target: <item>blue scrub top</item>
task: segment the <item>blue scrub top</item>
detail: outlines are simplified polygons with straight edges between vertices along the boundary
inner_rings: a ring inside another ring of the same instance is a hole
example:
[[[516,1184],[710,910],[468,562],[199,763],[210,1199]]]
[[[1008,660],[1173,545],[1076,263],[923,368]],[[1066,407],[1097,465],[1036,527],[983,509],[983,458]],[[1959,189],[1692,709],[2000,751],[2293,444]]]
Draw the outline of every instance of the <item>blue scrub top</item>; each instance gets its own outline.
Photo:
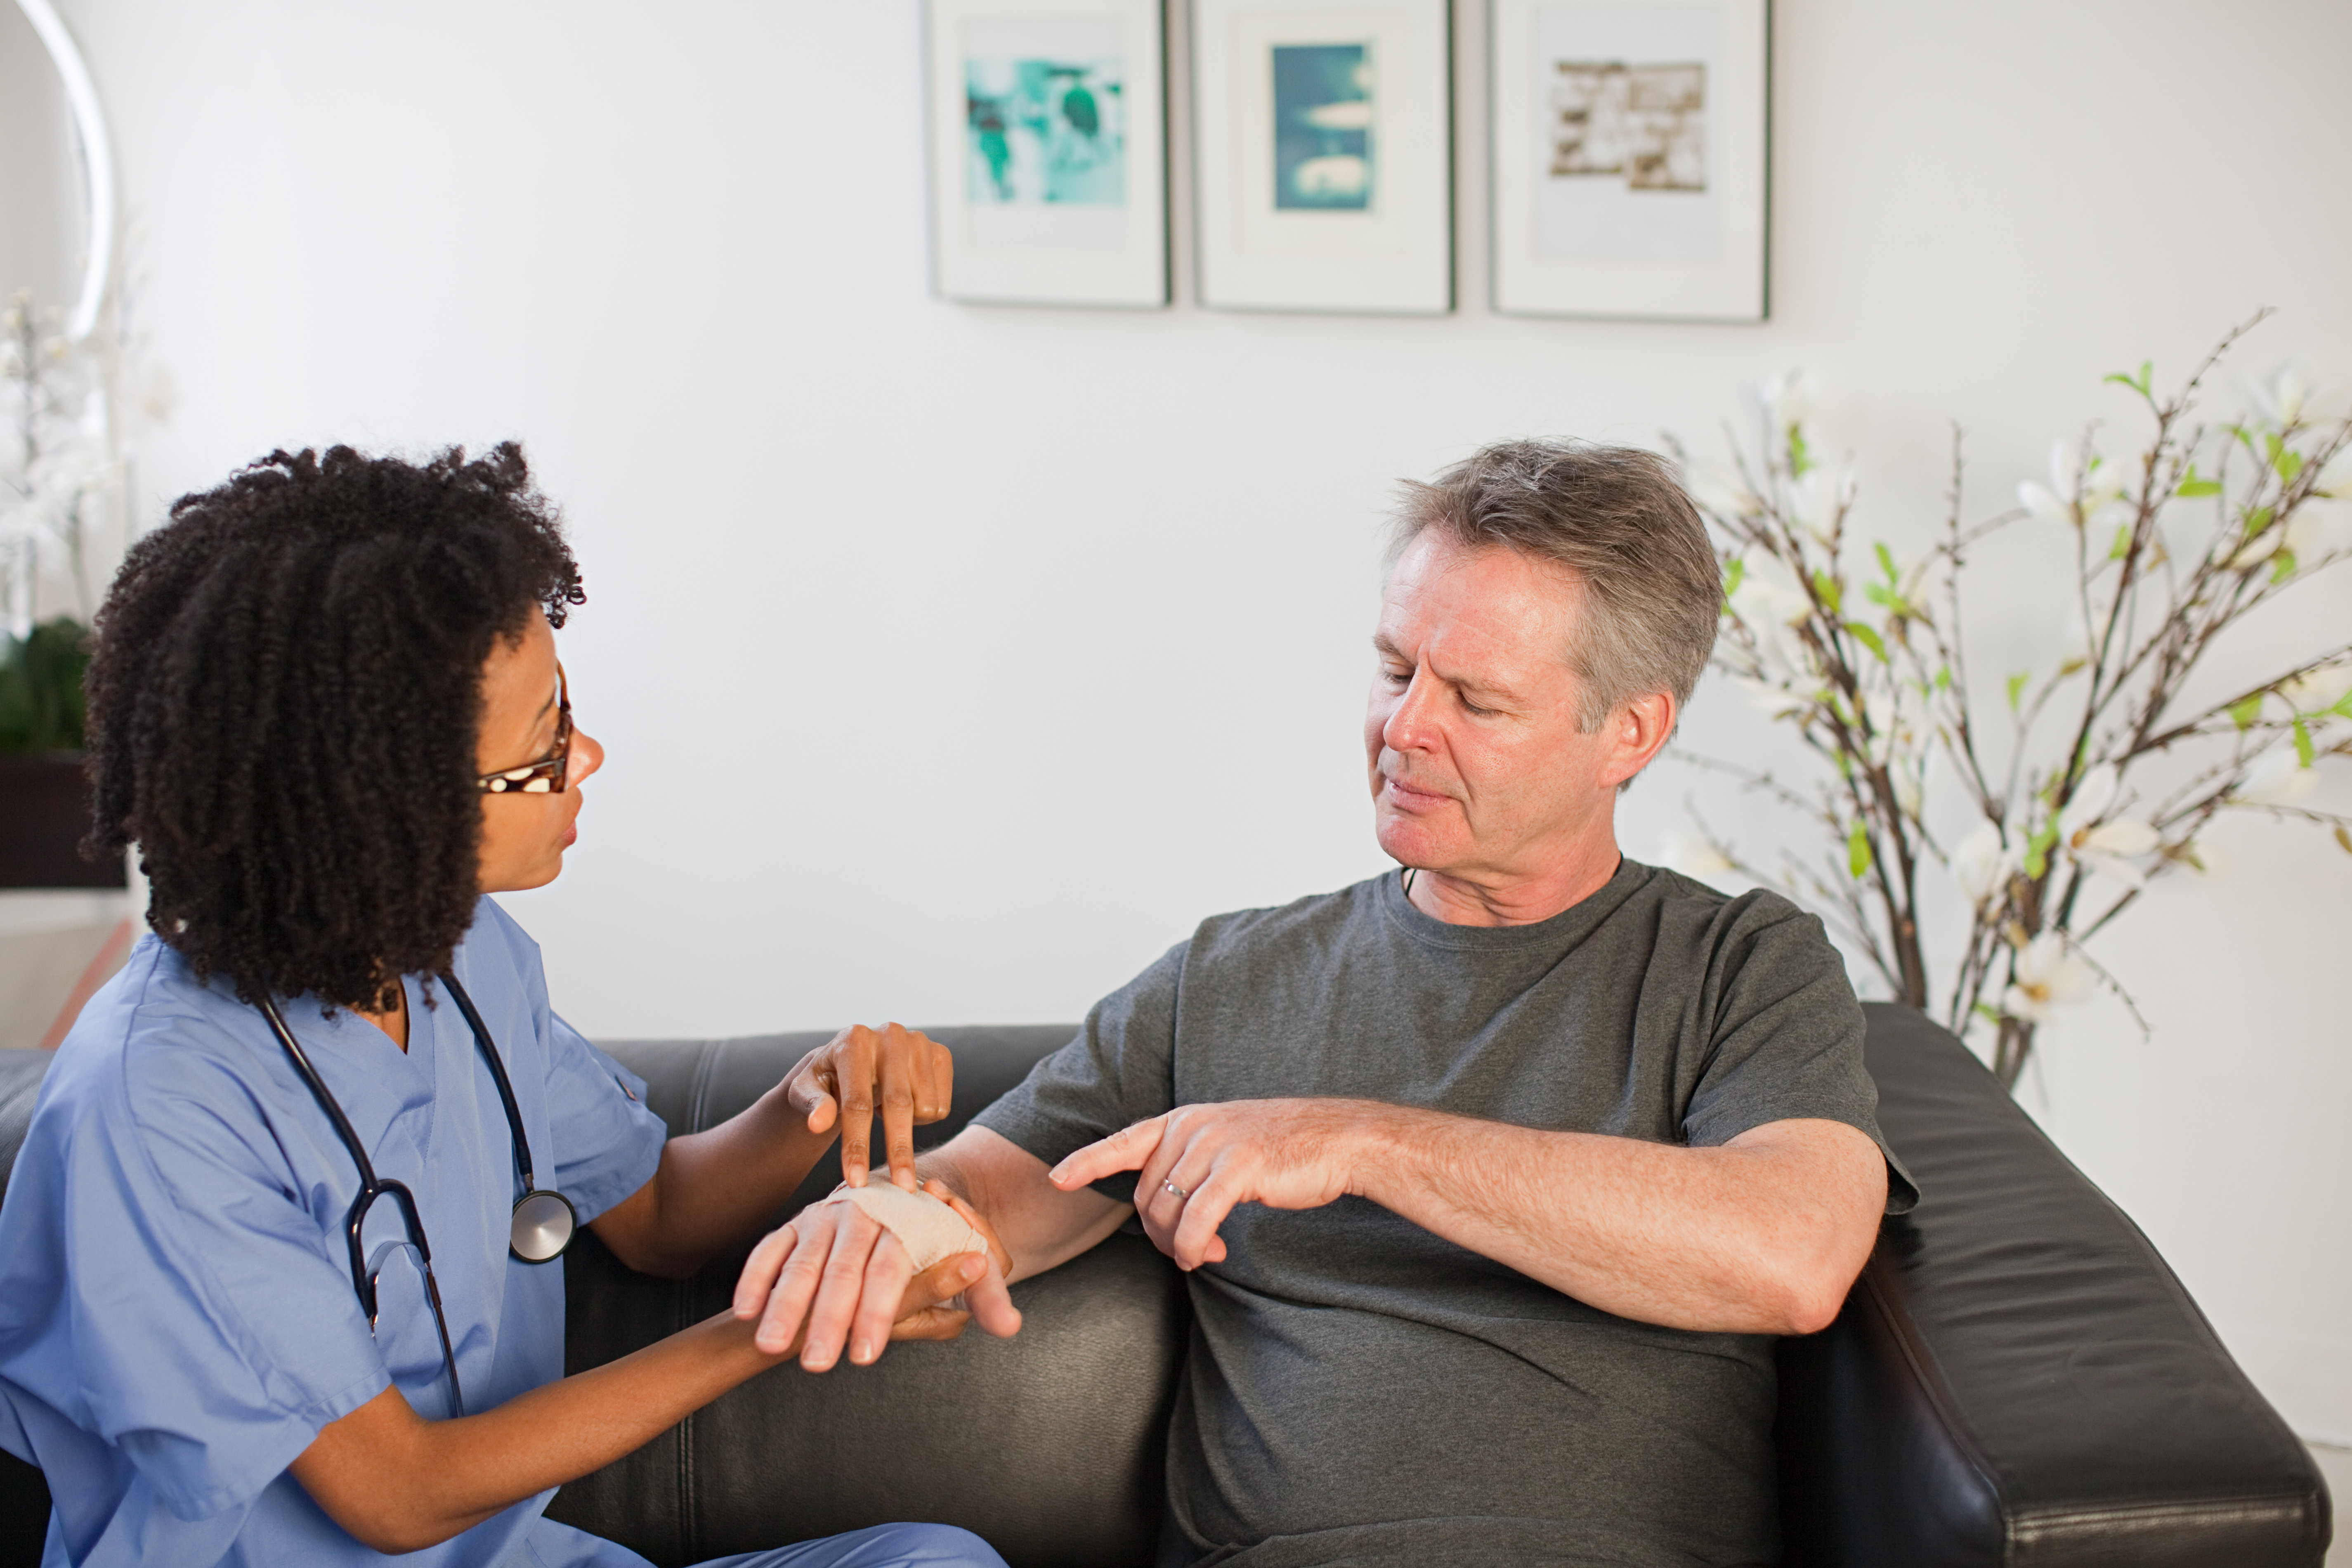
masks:
[[[394,1384],[428,1418],[449,1414],[439,1342],[414,1266],[396,1255],[381,1275],[379,1321],[373,1334],[355,1297],[341,1226],[359,1184],[352,1159],[257,1009],[238,1002],[225,978],[199,985],[180,956],[151,933],[84,1010],[48,1072],[0,1212],[0,1446],[42,1467],[55,1500],[44,1563],[302,1564],[383,1561],[333,1523],[285,1470],[325,1426]],[[286,1016],[383,1176],[412,1187],[427,1236],[469,1411],[483,1412],[563,1374],[563,1266],[522,1264],[508,1253],[509,1212],[517,1194],[510,1136],[493,1080],[456,1005],[409,977],[410,1041],[405,1054],[373,1025],[305,997],[283,1005]],[[656,1169],[666,1128],[642,1103],[644,1085],[551,1012],[537,945],[487,897],[454,962],[509,1071],[540,1181],[565,1193],[585,1223],[638,1190]],[[641,1557],[541,1517],[551,1490],[405,1561],[439,1566],[517,1562],[617,1568]],[[370,1252],[402,1235],[394,1201],[373,1205],[365,1237]]]

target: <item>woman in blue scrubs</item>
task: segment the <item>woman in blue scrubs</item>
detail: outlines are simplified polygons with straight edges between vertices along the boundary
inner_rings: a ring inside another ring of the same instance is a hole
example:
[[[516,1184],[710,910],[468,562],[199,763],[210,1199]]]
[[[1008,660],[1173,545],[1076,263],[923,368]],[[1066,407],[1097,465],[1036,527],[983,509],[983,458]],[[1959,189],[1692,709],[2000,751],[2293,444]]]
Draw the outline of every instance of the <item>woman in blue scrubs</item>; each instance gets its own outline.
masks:
[[[150,933],[58,1050],[0,1213],[0,1445],[43,1468],[55,1499],[45,1562],[55,1564],[324,1564],[412,1552],[420,1563],[617,1568],[644,1559],[542,1517],[554,1488],[616,1458],[793,1350],[811,1371],[879,1355],[884,1338],[950,1336],[964,1316],[940,1304],[963,1291],[1005,1313],[999,1268],[966,1257],[915,1277],[894,1239],[863,1238],[865,1266],[905,1286],[897,1324],[713,1319],[604,1367],[564,1378],[562,1266],[543,1259],[577,1219],[633,1268],[678,1277],[761,1229],[840,1131],[851,1181],[863,1179],[871,1107],[884,1102],[892,1179],[912,1184],[910,1124],[945,1114],[951,1068],[942,1048],[903,1029],[844,1031],[737,1120],[667,1141],[634,1079],[551,1011],[536,945],[487,894],[542,885],[557,876],[603,748],[574,727],[551,631],[583,597],[573,561],[514,447],[470,462],[455,450],[424,466],[335,450],[273,457],[175,506],[171,522],[133,547],[102,611],[90,685],[100,851],[136,843],[151,883]],[[1002,1563],[979,1538],[938,1525],[893,1525],[725,1562],[812,1568]],[[688,766],[711,792],[748,792],[719,735]]]

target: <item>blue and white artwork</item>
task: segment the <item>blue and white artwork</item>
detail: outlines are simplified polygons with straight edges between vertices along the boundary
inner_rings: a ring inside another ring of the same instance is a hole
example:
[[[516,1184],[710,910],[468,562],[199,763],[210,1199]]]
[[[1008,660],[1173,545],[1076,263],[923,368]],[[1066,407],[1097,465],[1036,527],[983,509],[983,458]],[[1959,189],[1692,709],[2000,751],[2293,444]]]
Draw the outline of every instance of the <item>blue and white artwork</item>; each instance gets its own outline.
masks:
[[[1120,58],[966,58],[968,200],[973,205],[1119,206],[1126,203],[1125,110]]]
[[[1376,175],[1374,79],[1369,42],[1276,45],[1272,47],[1275,183],[1275,205],[1279,210],[1364,212],[1372,206]]]

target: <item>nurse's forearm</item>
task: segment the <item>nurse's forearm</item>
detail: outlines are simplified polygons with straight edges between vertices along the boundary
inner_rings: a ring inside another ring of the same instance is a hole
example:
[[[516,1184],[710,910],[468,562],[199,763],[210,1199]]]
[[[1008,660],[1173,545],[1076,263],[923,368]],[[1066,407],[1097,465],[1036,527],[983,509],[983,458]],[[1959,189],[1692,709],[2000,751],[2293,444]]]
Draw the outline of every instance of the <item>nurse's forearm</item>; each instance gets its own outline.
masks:
[[[485,1414],[438,1422],[420,1417],[394,1387],[325,1428],[289,1469],[330,1517],[365,1545],[385,1553],[414,1552],[442,1542],[533,1494],[590,1473],[633,1450],[737,1384],[787,1358],[763,1354],[752,1345],[753,1325],[723,1313],[611,1363],[536,1389]]]
[[[719,1250],[761,1233],[835,1140],[834,1130],[813,1133],[779,1085],[729,1121],[706,1131],[668,1140],[653,1180],[590,1225],[625,1265],[643,1272],[673,1279],[689,1276]]]

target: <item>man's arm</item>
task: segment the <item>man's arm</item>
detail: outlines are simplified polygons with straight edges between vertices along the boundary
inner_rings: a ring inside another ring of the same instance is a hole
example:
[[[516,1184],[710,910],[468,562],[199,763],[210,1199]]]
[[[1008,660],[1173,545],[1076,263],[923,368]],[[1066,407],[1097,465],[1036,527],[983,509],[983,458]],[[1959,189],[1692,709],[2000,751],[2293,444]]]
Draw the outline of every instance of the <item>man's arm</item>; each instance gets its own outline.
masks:
[[[854,1185],[863,1185],[869,1162],[872,1118],[879,1103],[890,1179],[910,1190],[915,1183],[912,1128],[945,1117],[951,1100],[952,1058],[944,1047],[893,1023],[879,1030],[853,1026],[803,1058],[778,1085],[725,1124],[667,1141],[654,1176],[635,1193],[591,1222],[590,1226],[625,1264],[642,1272],[670,1278],[687,1278],[720,1249],[758,1233],[782,1205],[839,1132],[844,1176]]]
[[[1689,1148],[1595,1134],[1547,1131],[1359,1100],[1279,1100],[1188,1106],[1137,1124],[1074,1153],[1050,1173],[1054,1186],[1072,1194],[1115,1171],[1139,1171],[1138,1210],[1155,1242],[1186,1269],[1225,1256],[1217,1227],[1238,1203],[1300,1210],[1356,1194],[1603,1310],[1640,1321],[1701,1331],[1811,1333],[1832,1321],[1874,1243],[1886,1193],[1885,1162],[1872,1139],[1843,1123],[1811,1119],[1769,1122],[1715,1148]]]

